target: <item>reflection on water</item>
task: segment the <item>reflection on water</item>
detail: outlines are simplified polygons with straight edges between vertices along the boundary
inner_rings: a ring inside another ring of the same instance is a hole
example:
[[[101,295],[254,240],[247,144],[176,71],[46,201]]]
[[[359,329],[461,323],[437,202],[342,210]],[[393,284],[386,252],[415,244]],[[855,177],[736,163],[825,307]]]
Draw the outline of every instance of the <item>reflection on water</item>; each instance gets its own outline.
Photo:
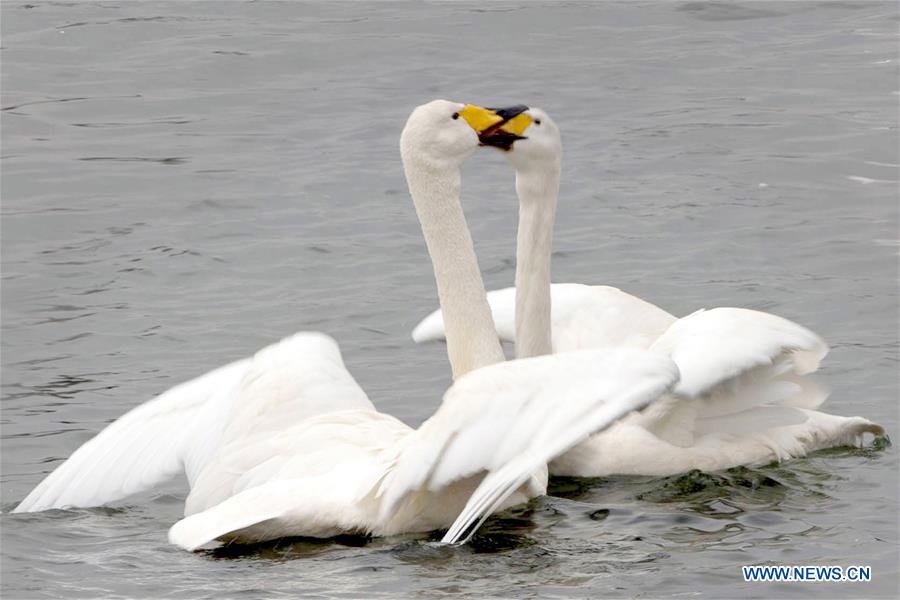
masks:
[[[825,406],[838,414],[867,416],[895,432],[898,426],[897,337],[897,6],[892,2],[458,3],[421,6],[404,3],[67,3],[32,0],[2,6],[2,420],[2,508],[6,513],[48,472],[113,418],[165,389],[300,329],[320,329],[337,337],[351,371],[379,407],[415,425],[431,414],[450,380],[443,346],[414,347],[408,331],[436,305],[433,278],[399,165],[396,139],[410,108],[436,96],[499,105],[523,102],[546,108],[560,125],[566,148],[554,257],[554,280],[616,285],[680,315],[716,305],[766,309],[810,326],[833,344],[822,374],[833,392]],[[476,597],[770,597],[898,597],[898,457],[884,439],[865,449],[834,449],[780,465],[669,477],[619,477],[553,480],[550,495],[492,517],[466,547],[441,547],[440,533],[380,539],[289,540],[187,554],[168,545],[166,531],[182,514],[185,489],[180,481],[104,508],[2,516],[2,593],[10,597],[379,597],[453,595]],[[515,202],[510,168],[498,154],[478,153],[464,168],[464,201],[488,288],[510,286],[514,270]],[[740,564],[871,564],[875,579],[864,587],[743,584]]]

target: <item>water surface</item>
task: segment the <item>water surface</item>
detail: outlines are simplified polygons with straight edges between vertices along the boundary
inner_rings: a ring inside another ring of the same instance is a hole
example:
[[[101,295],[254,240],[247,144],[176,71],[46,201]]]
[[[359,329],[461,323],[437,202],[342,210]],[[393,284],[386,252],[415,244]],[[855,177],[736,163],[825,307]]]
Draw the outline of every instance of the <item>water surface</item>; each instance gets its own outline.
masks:
[[[300,329],[325,330],[339,341],[349,368],[379,407],[416,426],[434,410],[450,379],[443,346],[414,347],[408,332],[436,303],[433,278],[400,168],[397,138],[411,107],[436,97],[496,105],[524,103],[548,109],[562,128],[566,150],[554,262],[554,280],[616,285],[682,316],[700,307],[741,306],[775,312],[820,332],[833,346],[821,374],[834,391],[825,408],[838,414],[867,416],[898,435],[897,5],[889,2],[767,3],[458,3],[30,2],[2,3],[2,362],[2,507],[7,511],[64,458],[118,415],[165,389]],[[447,549],[422,536],[369,541],[346,538],[189,555],[166,544],[166,530],[180,515],[186,488],[180,481],[105,508],[2,516],[3,592],[9,597],[383,597],[462,594],[477,597],[898,597],[898,462],[896,449],[879,450],[838,449],[771,467],[677,477],[555,481],[553,494],[492,520],[471,546]],[[515,209],[511,170],[501,157],[485,151],[468,162],[463,197],[489,289],[513,281]],[[872,565],[873,583],[745,585],[738,566],[760,563]]]

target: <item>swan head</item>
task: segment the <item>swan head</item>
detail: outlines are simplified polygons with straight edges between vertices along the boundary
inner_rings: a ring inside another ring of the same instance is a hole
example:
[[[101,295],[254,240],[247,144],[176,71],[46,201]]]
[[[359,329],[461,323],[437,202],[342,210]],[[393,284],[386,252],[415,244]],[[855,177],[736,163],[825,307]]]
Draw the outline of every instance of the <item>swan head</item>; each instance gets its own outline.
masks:
[[[562,153],[561,134],[554,121],[541,108],[532,108],[520,105],[514,107],[494,109],[489,109],[502,118],[501,122],[488,128],[479,135],[482,145],[495,147],[504,151],[509,161],[519,170],[551,164],[559,165]]]
[[[478,106],[441,100],[435,100],[415,108],[408,119],[401,136],[400,142],[401,152],[404,162],[414,162],[441,169],[457,168],[480,146],[479,135],[491,127],[501,123],[505,120],[493,111]]]

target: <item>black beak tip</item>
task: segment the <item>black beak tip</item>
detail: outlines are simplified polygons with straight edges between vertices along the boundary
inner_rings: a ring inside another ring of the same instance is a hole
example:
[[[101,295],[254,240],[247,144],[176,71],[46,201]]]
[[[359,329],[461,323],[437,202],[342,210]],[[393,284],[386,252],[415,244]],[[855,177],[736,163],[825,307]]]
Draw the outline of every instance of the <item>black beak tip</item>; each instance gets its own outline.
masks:
[[[529,107],[524,105],[514,105],[514,106],[499,108],[486,108],[492,111],[502,118],[504,122],[509,120],[529,109]]]

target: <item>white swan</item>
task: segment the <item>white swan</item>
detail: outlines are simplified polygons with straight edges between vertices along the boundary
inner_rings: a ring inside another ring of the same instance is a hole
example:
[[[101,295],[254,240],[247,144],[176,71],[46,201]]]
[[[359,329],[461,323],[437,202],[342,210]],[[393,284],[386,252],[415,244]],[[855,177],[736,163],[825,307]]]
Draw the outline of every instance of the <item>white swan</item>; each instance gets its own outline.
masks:
[[[550,284],[551,243],[560,175],[561,143],[558,128],[543,110],[529,109],[498,128],[507,131],[498,141],[516,170],[516,188],[520,205],[517,251],[516,287],[490,292],[488,296],[498,333],[505,341],[515,341],[518,358],[609,346],[647,348],[668,354],[680,368],[681,380],[669,398],[639,415],[632,415],[550,463],[550,474],[584,476],[615,474],[670,475],[693,469],[715,470],[744,465],[756,465],[802,456],[817,449],[858,443],[864,434],[885,435],[882,427],[864,418],[834,416],[817,410],[828,394],[807,375],[816,370],[829,348],[816,334],[788,320],[764,312],[735,308],[704,309],[680,319],[649,303],[612,287],[571,284]],[[412,333],[416,342],[442,338],[443,326],[439,310],[422,321]]]
[[[565,362],[553,356],[505,363],[493,326],[473,247],[459,202],[460,165],[478,146],[477,132],[501,121],[495,113],[473,106],[435,100],[414,110],[403,132],[400,145],[407,179],[434,266],[440,300],[446,314],[449,354],[455,380],[436,413],[417,430],[376,410],[344,366],[337,344],[323,333],[301,332],[243,359],[176,387],[127,413],[77,450],[20,503],[14,512],[104,504],[151,487],[184,469],[191,487],[183,518],[170,529],[169,541],[191,551],[214,540],[253,542],[288,536],[326,537],[348,532],[388,535],[401,532],[421,532],[452,526],[444,541],[464,541],[491,512],[545,492],[547,461],[618,418],[657,399],[678,380],[677,368],[667,359],[645,352],[587,352]],[[555,406],[561,388],[566,402],[564,411]]]

